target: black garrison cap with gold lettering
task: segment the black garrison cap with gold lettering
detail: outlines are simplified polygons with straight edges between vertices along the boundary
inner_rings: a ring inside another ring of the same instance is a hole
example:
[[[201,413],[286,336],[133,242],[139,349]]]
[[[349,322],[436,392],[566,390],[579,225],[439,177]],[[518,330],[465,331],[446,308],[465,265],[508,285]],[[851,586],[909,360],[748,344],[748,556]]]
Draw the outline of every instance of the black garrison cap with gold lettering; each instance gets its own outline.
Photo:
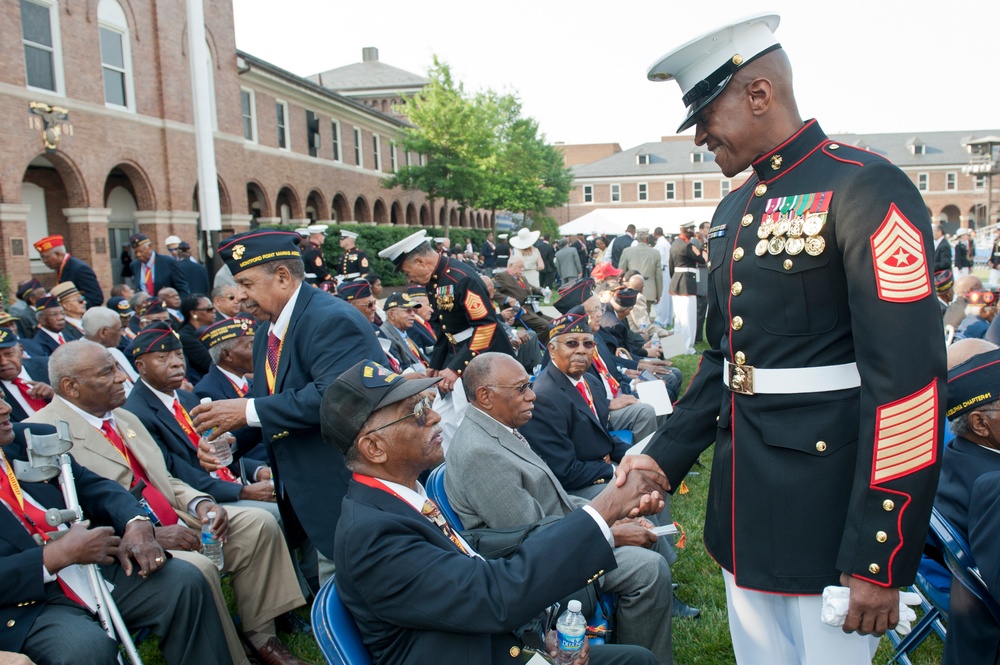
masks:
[[[141,330],[132,341],[129,351],[133,359],[147,353],[181,349],[182,345],[178,335],[167,322],[154,322]]]
[[[198,338],[208,350],[222,342],[240,337],[255,336],[255,322],[246,318],[237,317],[222,320],[204,328]]]
[[[234,275],[246,270],[271,261],[296,259],[301,261],[301,252],[299,248],[302,238],[297,233],[270,229],[258,229],[234,235],[221,242],[219,248],[220,256]]]
[[[946,415],[949,420],[953,420],[963,414],[997,400],[1000,396],[1000,348],[976,355],[951,369],[948,374],[947,409]]]

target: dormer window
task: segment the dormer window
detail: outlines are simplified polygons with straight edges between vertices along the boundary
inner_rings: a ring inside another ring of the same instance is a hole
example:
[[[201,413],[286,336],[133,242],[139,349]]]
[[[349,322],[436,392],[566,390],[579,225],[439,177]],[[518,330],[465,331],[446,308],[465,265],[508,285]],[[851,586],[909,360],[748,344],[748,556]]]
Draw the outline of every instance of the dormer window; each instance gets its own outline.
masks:
[[[647,165],[651,163],[650,155],[641,153],[636,155],[637,165]]]

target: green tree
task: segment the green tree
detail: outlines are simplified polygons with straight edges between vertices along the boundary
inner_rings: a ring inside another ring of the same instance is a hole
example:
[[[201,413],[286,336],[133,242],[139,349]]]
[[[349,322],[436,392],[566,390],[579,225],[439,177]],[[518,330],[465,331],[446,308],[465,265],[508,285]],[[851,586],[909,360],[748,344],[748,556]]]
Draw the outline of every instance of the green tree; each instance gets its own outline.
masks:
[[[404,149],[419,154],[423,157],[422,163],[402,167],[392,176],[383,180],[383,186],[390,187],[400,186],[406,189],[423,191],[430,199],[432,211],[436,199],[456,201],[462,209],[471,207],[483,185],[484,175],[483,163],[488,162],[492,145],[490,131],[477,107],[465,93],[462,84],[454,80],[449,67],[435,56],[428,74],[431,83],[407,105],[407,114],[414,127],[407,131],[403,141]]]
[[[567,202],[573,175],[564,165],[562,157],[555,148],[546,143],[544,135],[539,132],[538,123],[532,118],[523,116],[521,101],[513,94],[500,95],[489,90],[477,96],[477,104],[492,129],[494,147],[490,160],[482,164],[487,174],[486,181],[476,202],[478,206],[494,211],[503,210],[540,215],[548,208],[562,206]]]

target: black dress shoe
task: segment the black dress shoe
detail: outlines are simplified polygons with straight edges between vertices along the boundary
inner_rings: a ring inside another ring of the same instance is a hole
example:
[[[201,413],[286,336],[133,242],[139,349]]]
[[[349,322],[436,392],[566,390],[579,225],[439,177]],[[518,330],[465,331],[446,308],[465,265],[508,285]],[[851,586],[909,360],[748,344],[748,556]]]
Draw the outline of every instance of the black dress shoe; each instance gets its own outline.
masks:
[[[275,619],[276,627],[280,632],[289,633],[299,633],[309,635],[313,634],[313,629],[309,621],[301,617],[294,611],[290,611]]]
[[[672,613],[673,617],[682,618],[698,618],[700,615],[700,609],[688,605],[681,601],[674,594],[673,601],[673,609]]]

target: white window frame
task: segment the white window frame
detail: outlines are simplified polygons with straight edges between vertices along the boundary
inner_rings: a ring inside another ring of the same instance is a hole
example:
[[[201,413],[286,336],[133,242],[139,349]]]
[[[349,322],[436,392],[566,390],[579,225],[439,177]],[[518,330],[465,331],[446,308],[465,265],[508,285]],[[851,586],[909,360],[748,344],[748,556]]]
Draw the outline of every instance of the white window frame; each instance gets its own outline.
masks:
[[[276,124],[279,134],[278,149],[291,151],[291,135],[289,125],[290,118],[289,113],[289,106],[287,102],[276,98]],[[283,125],[278,121],[277,108],[282,108],[282,116],[284,121]],[[281,147],[281,138],[283,138],[285,145]]]
[[[650,164],[650,155],[647,153],[638,153],[637,156],[637,165],[646,165]]]
[[[973,187],[974,191],[984,191],[986,188],[986,182],[987,178],[985,174],[976,174],[974,176]]]
[[[692,199],[699,200],[704,199],[704,185],[703,181],[697,180],[692,181]]]
[[[390,168],[392,173],[396,173],[398,170],[398,158],[397,145],[395,141],[390,141]]]
[[[664,183],[665,200],[676,200],[676,183],[672,181],[668,181]]]
[[[957,172],[946,172],[946,178],[945,191],[957,191],[958,187],[958,176]]]
[[[725,198],[731,191],[731,180],[727,179],[721,179],[720,182],[720,199]]]
[[[258,134],[256,110],[256,104],[255,91],[248,88],[240,87],[241,113],[241,127],[246,117],[243,112],[243,95],[245,92],[248,96],[250,115],[249,117],[250,121],[251,136],[247,137],[245,133],[245,127],[243,127],[244,133],[244,139],[249,142],[258,143]]]
[[[594,200],[593,185],[583,185],[583,203],[592,203]]]
[[[117,34],[121,40],[123,64],[122,68],[104,63],[102,58],[101,62],[102,74],[102,96],[103,94],[103,72],[105,68],[122,74],[124,79],[126,104],[124,106],[111,103],[105,99],[105,107],[132,112],[135,112],[135,102],[129,28],[121,5],[115,0],[101,0],[98,9],[98,29],[104,29]],[[116,22],[106,15],[102,18],[101,8],[114,5],[120,16]]]
[[[61,39],[58,5],[58,0],[25,0],[33,4],[47,8],[49,10],[52,48],[32,42],[26,42],[34,48],[45,50],[51,50],[53,61],[53,77],[56,90],[51,90],[34,86],[28,84],[27,63],[25,58],[24,68],[26,88],[48,94],[54,94],[60,96],[65,96],[65,82],[62,62]],[[23,37],[23,17],[18,29],[21,34],[22,50],[22,59],[24,56],[24,48],[26,43]],[[20,12],[20,1],[17,8]]]
[[[637,183],[637,201],[649,201],[648,194],[649,188],[647,183]]]
[[[335,119],[331,119],[332,146],[332,157],[335,162],[343,162],[341,126],[340,122]]]
[[[929,184],[929,173],[923,172],[917,173],[917,185],[918,191],[925,192],[930,191]]]
[[[610,202],[621,202],[621,185],[616,183],[610,185]]]
[[[353,129],[354,151],[355,157],[355,165],[360,168],[364,168],[363,147],[362,143],[363,139],[363,133],[360,127],[354,126]]]
[[[707,161],[705,155],[706,157],[706,152],[696,151],[691,152],[691,163],[703,163]]]
[[[373,166],[375,171],[382,171],[381,139],[379,134],[373,133],[373,143],[374,162]]]

